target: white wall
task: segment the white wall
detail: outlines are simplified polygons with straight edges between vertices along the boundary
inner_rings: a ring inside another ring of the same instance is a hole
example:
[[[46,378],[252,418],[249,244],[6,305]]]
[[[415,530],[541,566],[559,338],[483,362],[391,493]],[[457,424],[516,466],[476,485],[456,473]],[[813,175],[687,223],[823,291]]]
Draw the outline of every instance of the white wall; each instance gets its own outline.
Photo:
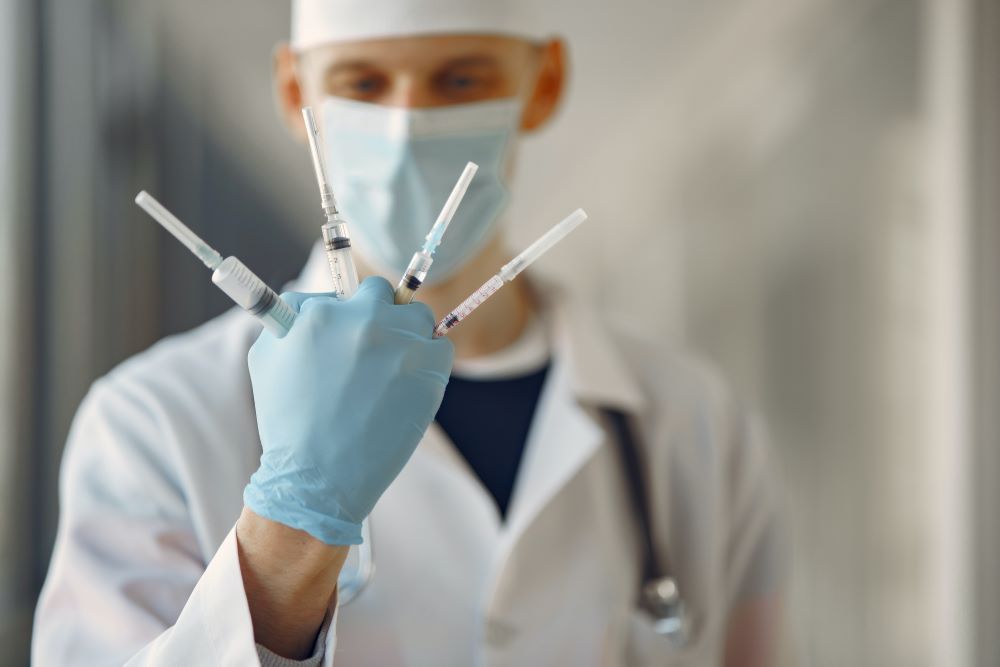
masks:
[[[967,536],[962,484],[965,462],[962,332],[962,230],[961,65],[955,12],[962,3],[869,2],[834,0],[753,0],[737,3],[590,3],[564,15],[579,74],[565,116],[552,132],[525,146],[519,212],[544,211],[548,220],[575,201],[589,208],[596,223],[617,234],[603,266],[610,279],[599,291],[618,300],[617,313],[631,313],[630,325],[664,337],[679,337],[720,365],[744,397],[764,413],[771,425],[787,485],[796,559],[791,610],[804,663],[822,665],[962,665],[967,663]],[[571,276],[581,257],[601,258],[603,236],[592,231],[552,268]],[[557,188],[545,175],[568,169]]]

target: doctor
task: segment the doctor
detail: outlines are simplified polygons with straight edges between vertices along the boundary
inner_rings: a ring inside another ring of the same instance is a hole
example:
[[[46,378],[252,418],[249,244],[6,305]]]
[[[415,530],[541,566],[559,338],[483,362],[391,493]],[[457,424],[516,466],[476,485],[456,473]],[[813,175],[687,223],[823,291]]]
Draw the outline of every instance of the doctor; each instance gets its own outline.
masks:
[[[606,330],[589,305],[536,281],[513,282],[444,341],[430,339],[432,324],[510,258],[501,220],[516,142],[547,123],[558,107],[566,81],[566,46],[539,23],[536,0],[394,0],[376,6],[359,0],[294,0],[292,43],[276,52],[276,85],[287,125],[303,138],[299,109],[312,104],[321,114],[334,185],[369,277],[351,301],[333,300],[323,252],[315,250],[289,299],[301,315],[287,337],[276,340],[238,309],[140,354],[95,383],[76,416],[63,463],[57,545],[36,615],[33,657],[38,666],[107,664],[206,665],[767,665],[774,660],[784,569],[767,451],[744,412],[712,375],[648,342]],[[623,423],[641,453],[650,509],[649,536],[656,560],[668,562],[692,616],[690,639],[682,645],[659,633],[636,601],[642,580],[645,537],[619,450]],[[441,249],[419,304],[392,306],[388,279],[397,279],[467,159],[482,167]],[[371,514],[377,573],[356,601],[338,606],[336,579],[367,515]]]

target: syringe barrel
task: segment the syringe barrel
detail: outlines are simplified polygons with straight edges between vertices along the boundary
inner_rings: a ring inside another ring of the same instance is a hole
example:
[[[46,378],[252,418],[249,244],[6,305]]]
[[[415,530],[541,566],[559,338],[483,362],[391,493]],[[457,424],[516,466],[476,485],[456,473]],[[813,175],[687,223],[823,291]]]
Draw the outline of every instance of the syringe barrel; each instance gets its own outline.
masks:
[[[416,293],[419,284],[412,278],[404,276],[397,287],[394,291],[394,303],[397,305],[405,305],[411,303]]]
[[[330,250],[344,248],[349,248],[351,245],[350,237],[346,222],[337,217],[333,220],[330,220],[321,227],[322,236],[326,249]]]
[[[341,220],[327,222],[321,227],[322,235],[334,285],[334,291],[340,299],[350,298],[357,291],[359,284],[357,269],[352,256],[350,238],[346,223]]]
[[[413,256],[404,274],[397,285],[395,292],[395,304],[404,305],[410,303],[414,297],[416,292],[423,283],[433,262],[433,258],[424,251],[418,251]]]
[[[349,299],[354,295],[360,285],[356,266],[349,246],[336,250],[327,249],[326,253],[331,272],[333,284],[333,291],[339,299]]]
[[[213,282],[238,305],[256,317],[277,337],[281,337],[288,333],[296,317],[294,310],[275,292],[238,259],[234,257],[227,257],[214,272],[212,278]]]
[[[499,274],[494,276],[474,292],[440,321],[436,327],[434,333],[435,338],[446,335],[452,328],[456,326],[494,294],[505,285],[505,281]]]
[[[406,270],[406,275],[415,276],[421,283],[425,280],[430,268],[433,263],[433,257],[422,252],[416,252],[413,256]]]

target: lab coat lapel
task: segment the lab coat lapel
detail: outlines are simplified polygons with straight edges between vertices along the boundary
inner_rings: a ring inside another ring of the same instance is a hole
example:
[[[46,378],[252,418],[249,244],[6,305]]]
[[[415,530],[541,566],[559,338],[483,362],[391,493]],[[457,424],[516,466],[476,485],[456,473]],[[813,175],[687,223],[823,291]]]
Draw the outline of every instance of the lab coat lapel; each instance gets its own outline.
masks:
[[[456,480],[462,492],[463,509],[482,517],[489,517],[489,524],[486,531],[490,536],[491,541],[498,539],[501,529],[501,519],[494,500],[477,475],[441,427],[433,421],[415,454],[440,469],[446,470],[448,475]]]
[[[609,406],[617,407],[631,414],[638,414],[645,405],[645,397],[596,314],[585,305],[544,284],[536,284],[546,318],[549,322],[554,351],[553,366],[539,402],[515,485],[507,520],[502,529],[499,548],[494,566],[494,599],[508,586],[517,584],[505,577],[504,568],[532,524],[544,509],[562,493],[567,493],[571,482],[609,441],[598,409]]]
[[[442,465],[454,468],[456,473],[475,479],[475,474],[471,468],[439,424],[435,421],[431,425],[420,443],[418,451],[420,454],[432,457]]]
[[[501,558],[510,550],[538,514],[595,454],[606,440],[606,433],[600,421],[597,408],[613,405],[633,414],[640,411],[646,402],[634,378],[630,375],[596,314],[583,303],[549,285],[534,281],[548,321],[554,349],[553,367],[538,406],[514,489],[502,543]]]
[[[512,547],[541,510],[589,460],[599,448],[604,438],[602,429],[577,401],[571,389],[568,364],[556,358],[548,383],[541,396],[515,485],[504,531],[502,552]]]

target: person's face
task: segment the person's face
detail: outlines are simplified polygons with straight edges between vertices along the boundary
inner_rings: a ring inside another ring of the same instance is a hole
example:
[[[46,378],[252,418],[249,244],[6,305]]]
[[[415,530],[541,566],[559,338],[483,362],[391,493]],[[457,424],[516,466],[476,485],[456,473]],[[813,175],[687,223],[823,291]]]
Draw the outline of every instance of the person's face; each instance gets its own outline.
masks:
[[[318,106],[325,97],[334,96],[395,107],[426,108],[478,102],[502,98],[519,97],[523,100],[522,130],[529,131],[542,126],[554,113],[562,93],[565,71],[562,43],[557,40],[541,45],[509,37],[477,35],[451,35],[396,38],[339,43],[313,48],[296,55],[285,45],[276,52],[275,79],[279,101],[286,122],[297,135],[305,137],[301,119],[301,107]]]

